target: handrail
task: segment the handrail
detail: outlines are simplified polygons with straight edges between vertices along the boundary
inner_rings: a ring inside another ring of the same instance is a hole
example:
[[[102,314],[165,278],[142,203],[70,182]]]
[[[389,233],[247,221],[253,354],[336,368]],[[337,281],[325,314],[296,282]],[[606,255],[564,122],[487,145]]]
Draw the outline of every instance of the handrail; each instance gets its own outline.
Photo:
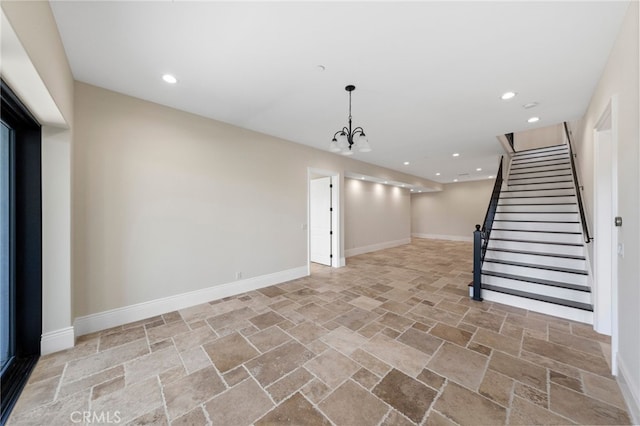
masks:
[[[589,243],[594,239],[590,236],[587,224],[586,217],[581,194],[582,186],[580,186],[577,175],[576,165],[574,159],[575,155],[573,151],[571,139],[571,135],[569,131],[567,122],[564,122],[564,128],[567,139],[568,144],[572,170],[573,178],[576,190],[576,194],[581,220],[584,233],[584,237],[585,243]]]
[[[511,148],[514,153],[516,152],[514,145],[514,133],[513,132],[505,134],[505,136]]]
[[[481,272],[482,264],[484,260],[493,223],[499,199],[503,181],[503,165],[504,155],[500,160],[499,166],[490,201],[484,220],[482,227],[477,224],[474,233],[474,248],[473,292],[473,300],[482,301],[481,294]]]

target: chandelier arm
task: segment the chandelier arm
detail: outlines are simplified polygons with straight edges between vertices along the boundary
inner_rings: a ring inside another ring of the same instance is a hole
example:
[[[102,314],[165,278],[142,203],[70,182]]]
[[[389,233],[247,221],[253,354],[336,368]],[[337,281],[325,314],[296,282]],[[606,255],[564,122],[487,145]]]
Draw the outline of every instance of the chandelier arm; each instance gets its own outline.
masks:
[[[353,136],[354,136],[358,133],[364,135],[365,133],[362,127],[358,126],[360,127],[356,127],[353,131]]]

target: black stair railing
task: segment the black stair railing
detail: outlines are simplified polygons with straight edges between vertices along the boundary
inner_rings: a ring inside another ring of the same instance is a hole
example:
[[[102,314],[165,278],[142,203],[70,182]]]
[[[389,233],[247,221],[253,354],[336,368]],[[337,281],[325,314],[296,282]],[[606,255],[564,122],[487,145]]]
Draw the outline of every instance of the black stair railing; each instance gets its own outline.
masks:
[[[582,225],[583,231],[584,232],[583,236],[586,243],[589,243],[594,239],[590,236],[589,232],[586,219],[585,211],[581,194],[583,187],[579,183],[577,175],[577,171],[574,159],[575,155],[573,151],[572,145],[571,134],[568,128],[567,122],[564,122],[564,128],[568,143],[573,178],[576,190],[577,201]]]
[[[500,196],[503,180],[503,163],[504,157],[502,156],[500,160],[499,166],[490,201],[482,227],[477,224],[474,233],[473,288],[473,300],[481,301],[481,272],[482,264],[484,260],[491,231]]]

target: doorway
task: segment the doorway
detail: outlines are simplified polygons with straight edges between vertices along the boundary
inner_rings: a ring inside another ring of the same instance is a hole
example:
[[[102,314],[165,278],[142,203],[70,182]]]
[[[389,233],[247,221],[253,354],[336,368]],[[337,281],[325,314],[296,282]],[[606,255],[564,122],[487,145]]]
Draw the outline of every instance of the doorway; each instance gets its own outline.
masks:
[[[617,120],[616,99],[612,98],[594,128],[594,246],[593,250],[594,256],[594,328],[597,332],[611,336],[612,356],[612,373],[617,374],[618,318],[618,256],[619,252],[618,239],[618,229],[613,222],[618,210],[617,153]]]
[[[338,173],[310,168],[308,172],[308,259],[309,274],[311,270],[311,263],[333,267],[342,266],[341,244],[340,209],[340,181]]]

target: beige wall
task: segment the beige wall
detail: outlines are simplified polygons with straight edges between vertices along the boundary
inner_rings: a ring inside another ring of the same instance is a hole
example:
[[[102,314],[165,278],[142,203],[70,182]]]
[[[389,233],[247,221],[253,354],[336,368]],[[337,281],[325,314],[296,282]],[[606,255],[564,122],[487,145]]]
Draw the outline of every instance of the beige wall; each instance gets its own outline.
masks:
[[[640,177],[638,170],[640,165],[639,98],[639,28],[640,14],[638,2],[631,3],[613,50],[583,119],[573,125],[576,152],[581,181],[585,188],[583,192],[591,228],[593,231],[594,191],[593,175],[594,155],[593,129],[613,96],[617,96],[618,116],[618,168],[617,175],[619,192],[617,216],[623,216],[624,224],[618,231],[619,242],[624,244],[624,257],[618,256],[619,293],[618,297],[619,347],[618,357],[620,372],[634,395],[636,422],[640,420],[640,332],[638,311],[640,304]]]
[[[409,241],[411,232],[410,213],[410,205],[411,199],[409,190],[394,186],[354,179],[345,179],[345,248],[347,256],[373,250],[377,248]]]
[[[245,279],[307,266],[307,231],[303,228],[307,220],[307,168],[339,172],[349,171],[438,188],[438,184],[333,154],[246,130],[77,82],[75,91],[74,210],[74,304],[76,317],[233,282],[238,271]]]
[[[470,240],[476,224],[482,224],[495,182],[491,179],[486,180],[446,184],[442,192],[415,194],[411,195],[411,235],[422,237]]]
[[[557,125],[549,126],[516,133],[514,135],[514,147],[516,151],[519,151],[557,145],[565,143],[564,130],[562,123]]]
[[[2,29],[3,39],[2,76],[12,87],[42,124],[42,253],[43,328],[42,353],[55,351],[73,344],[71,301],[71,163],[73,112],[73,79],[55,21],[48,2],[38,1],[3,1],[1,5],[4,25]],[[8,47],[4,43],[14,43]]]

